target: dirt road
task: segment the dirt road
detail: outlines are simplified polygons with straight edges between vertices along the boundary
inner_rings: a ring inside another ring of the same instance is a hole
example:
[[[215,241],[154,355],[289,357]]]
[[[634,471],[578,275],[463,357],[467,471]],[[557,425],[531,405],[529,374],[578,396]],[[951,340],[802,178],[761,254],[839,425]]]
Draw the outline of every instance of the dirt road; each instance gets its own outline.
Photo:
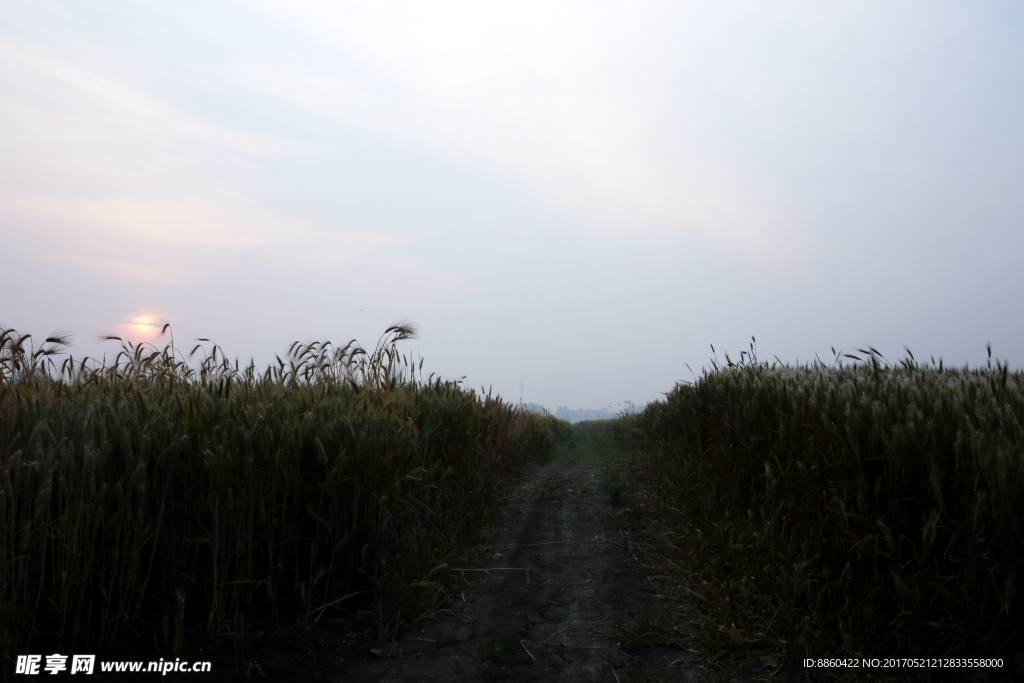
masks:
[[[642,556],[630,530],[637,519],[627,507],[631,487],[616,449],[581,449],[593,457],[561,458],[530,473],[513,486],[484,552],[458,568],[462,581],[450,594],[448,605],[434,618],[404,629],[388,651],[379,651],[373,633],[354,622],[300,620],[289,625],[265,616],[225,637],[205,635],[201,623],[188,635],[182,659],[213,662],[209,681],[244,681],[390,683],[406,682],[469,683],[557,681],[599,681],[605,683],[657,683],[770,679],[775,683],[807,682],[803,674],[786,666],[766,670],[755,653],[720,642],[722,636],[702,632],[692,617],[701,610],[684,597],[666,598],[642,567],[641,559],[653,568],[664,556]],[[161,654],[142,650],[110,658],[155,661]],[[165,681],[198,681],[195,674],[171,673]],[[123,680],[124,674],[99,675],[97,681]]]
[[[361,682],[542,681],[681,681],[702,679],[701,664],[684,649],[654,642],[650,635],[670,609],[639,569],[627,535],[619,530],[621,483],[618,463],[591,459],[554,461],[540,469],[516,488],[484,562],[465,573],[466,585],[452,600],[443,616],[414,629],[396,642],[401,655],[342,667],[340,680]]]
[[[593,457],[560,458],[524,476],[512,489],[482,554],[460,566],[455,575],[463,578],[435,618],[402,630],[396,643],[379,651],[373,634],[357,622],[278,621],[266,615],[227,637],[205,635],[201,623],[187,637],[182,659],[213,662],[209,681],[324,683],[338,681],[358,683],[459,683],[595,681],[606,683],[656,683],[771,679],[775,683],[806,683],[806,676],[789,667],[765,668],[755,652],[720,642],[723,636],[702,632],[693,617],[701,608],[677,594],[675,600],[665,597],[641,565],[644,560],[650,570],[664,559],[662,555],[643,557],[631,531],[638,518],[628,509],[630,487],[622,458],[615,459],[615,449],[581,449]],[[155,660],[163,654],[139,650],[112,659]],[[165,681],[197,681],[196,674],[170,673]],[[122,680],[125,674],[99,675],[97,681]]]

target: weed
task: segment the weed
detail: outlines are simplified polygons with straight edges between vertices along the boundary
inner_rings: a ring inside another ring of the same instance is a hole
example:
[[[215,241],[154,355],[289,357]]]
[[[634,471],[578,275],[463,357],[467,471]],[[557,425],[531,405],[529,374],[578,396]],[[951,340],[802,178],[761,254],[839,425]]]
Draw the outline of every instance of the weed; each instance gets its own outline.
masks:
[[[621,505],[625,502],[631,486],[630,480],[627,477],[622,467],[616,466],[608,466],[601,470],[599,477],[599,485],[606,493],[610,502],[614,505]]]

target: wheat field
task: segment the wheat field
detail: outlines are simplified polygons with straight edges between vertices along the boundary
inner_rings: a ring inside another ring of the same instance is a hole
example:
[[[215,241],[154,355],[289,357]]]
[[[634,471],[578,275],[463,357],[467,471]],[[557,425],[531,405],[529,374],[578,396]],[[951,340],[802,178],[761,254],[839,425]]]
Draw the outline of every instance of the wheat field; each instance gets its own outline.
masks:
[[[285,358],[264,369],[228,361],[219,347],[202,343],[185,353],[171,342],[162,348],[123,342],[115,361],[104,363],[61,356],[68,338],[56,334],[37,347],[30,336],[0,329],[0,622],[3,656],[7,660],[33,643],[51,642],[66,648],[107,646],[130,632],[148,628],[175,653],[181,650],[186,622],[200,621],[210,633],[229,633],[253,605],[280,618],[343,619],[358,614],[373,621],[382,641],[438,598],[447,560],[469,540],[492,508],[501,487],[528,463],[551,455],[553,418],[535,415],[451,381],[422,376],[422,365],[399,353],[397,344],[415,334],[408,324],[390,327],[371,351],[357,345],[293,344]]]
[[[768,641],[783,643],[793,659],[831,652],[858,653],[865,656],[1002,657],[1011,669],[1024,661],[1024,608],[1018,586],[1024,564],[1024,429],[1024,375],[998,362],[979,368],[954,368],[907,359],[890,365],[872,348],[832,362],[795,366],[760,363],[745,351],[739,362],[716,365],[691,384],[681,384],[628,423],[635,441],[637,470],[652,490],[646,504],[657,510],[676,544],[686,542],[694,568],[690,586],[697,586],[722,630],[742,623]]]

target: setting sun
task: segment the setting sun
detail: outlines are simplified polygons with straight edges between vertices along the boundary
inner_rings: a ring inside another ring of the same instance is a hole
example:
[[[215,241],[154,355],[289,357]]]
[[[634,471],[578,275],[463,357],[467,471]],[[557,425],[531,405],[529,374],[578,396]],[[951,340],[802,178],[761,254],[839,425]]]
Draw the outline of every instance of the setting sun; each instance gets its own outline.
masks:
[[[131,316],[131,322],[121,324],[123,337],[124,336],[134,341],[150,341],[159,335],[162,325],[156,322],[156,316],[149,315]]]

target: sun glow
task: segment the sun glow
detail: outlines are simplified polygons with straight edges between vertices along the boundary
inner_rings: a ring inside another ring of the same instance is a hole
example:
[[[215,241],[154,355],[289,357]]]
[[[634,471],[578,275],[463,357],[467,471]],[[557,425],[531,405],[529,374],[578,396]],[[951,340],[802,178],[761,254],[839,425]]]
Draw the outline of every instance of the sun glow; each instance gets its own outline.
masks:
[[[121,324],[123,336],[135,342],[143,341],[150,342],[159,336],[162,326],[156,322],[157,320],[156,316],[150,315],[141,315],[132,317],[130,322]]]

